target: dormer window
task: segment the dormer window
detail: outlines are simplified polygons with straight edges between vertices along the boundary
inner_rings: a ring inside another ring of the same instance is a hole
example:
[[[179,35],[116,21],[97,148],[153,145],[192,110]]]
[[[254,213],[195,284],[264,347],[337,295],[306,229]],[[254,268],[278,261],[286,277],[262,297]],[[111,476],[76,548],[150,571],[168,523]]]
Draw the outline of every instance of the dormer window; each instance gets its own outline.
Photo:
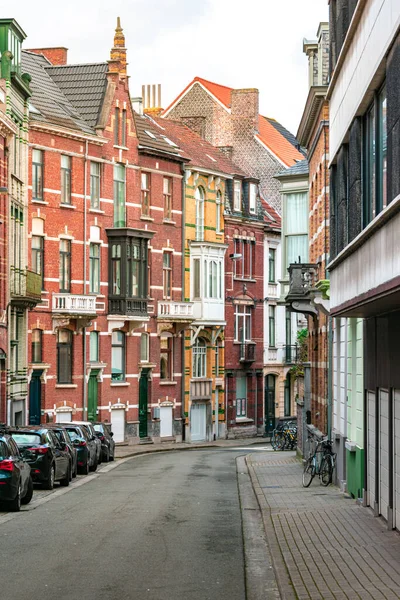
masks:
[[[234,205],[233,207],[235,212],[240,212],[241,210],[241,181],[234,180]]]
[[[249,190],[249,211],[252,215],[256,213],[256,209],[257,193],[256,184],[252,183],[250,183]]]

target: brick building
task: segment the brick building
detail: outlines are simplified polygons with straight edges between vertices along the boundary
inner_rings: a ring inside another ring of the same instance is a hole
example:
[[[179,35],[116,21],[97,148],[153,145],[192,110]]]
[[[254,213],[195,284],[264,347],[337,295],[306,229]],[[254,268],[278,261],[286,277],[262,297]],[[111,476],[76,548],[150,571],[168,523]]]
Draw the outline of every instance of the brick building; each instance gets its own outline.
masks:
[[[152,133],[153,125],[132,111],[128,87],[124,36],[118,20],[110,61],[94,64],[68,65],[66,49],[62,48],[32,50],[23,53],[23,64],[32,75],[32,95],[30,111],[30,169],[31,177],[29,211],[30,264],[42,279],[42,302],[31,314],[29,354],[31,376],[29,422],[36,423],[44,419],[65,420],[86,418],[112,421],[116,441],[166,437],[181,440],[181,344],[174,318],[161,319],[166,327],[159,328],[164,301],[182,300],[181,158],[168,142]]]
[[[281,202],[279,182],[273,177],[285,168],[293,165],[304,157],[294,136],[275,120],[259,114],[259,94],[257,89],[235,89],[210,82],[197,76],[177,97],[163,113],[164,117],[179,120],[187,125],[212,144],[220,149],[247,173],[260,181],[260,193],[270,205],[280,213]]]

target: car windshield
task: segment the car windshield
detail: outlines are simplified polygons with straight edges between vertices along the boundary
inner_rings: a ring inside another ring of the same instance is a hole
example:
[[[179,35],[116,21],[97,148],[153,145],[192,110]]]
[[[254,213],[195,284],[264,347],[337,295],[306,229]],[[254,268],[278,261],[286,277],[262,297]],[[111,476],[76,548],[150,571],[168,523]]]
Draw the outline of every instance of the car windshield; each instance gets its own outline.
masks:
[[[93,426],[95,430],[95,431],[102,432],[103,432],[103,428],[102,424],[94,424]]]
[[[81,438],[81,437],[77,431],[72,429],[67,429],[68,433],[71,440],[72,441],[74,441]]]
[[[41,435],[37,433],[13,433],[12,436],[18,445],[33,444],[38,445],[42,444]]]

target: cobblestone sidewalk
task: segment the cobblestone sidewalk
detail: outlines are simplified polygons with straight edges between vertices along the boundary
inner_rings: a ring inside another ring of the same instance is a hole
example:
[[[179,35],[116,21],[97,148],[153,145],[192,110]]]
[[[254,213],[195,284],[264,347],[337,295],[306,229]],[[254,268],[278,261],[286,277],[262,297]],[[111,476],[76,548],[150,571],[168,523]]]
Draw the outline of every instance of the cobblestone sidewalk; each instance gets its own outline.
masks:
[[[264,524],[273,559],[276,575],[282,599],[360,599],[379,600],[400,598],[400,534],[394,531],[388,531],[382,519],[373,517],[372,511],[358,505],[353,499],[347,498],[334,486],[322,487],[317,476],[309,488],[302,488],[302,464],[292,452],[278,453],[259,453],[247,456],[247,463],[254,488],[262,510]]]

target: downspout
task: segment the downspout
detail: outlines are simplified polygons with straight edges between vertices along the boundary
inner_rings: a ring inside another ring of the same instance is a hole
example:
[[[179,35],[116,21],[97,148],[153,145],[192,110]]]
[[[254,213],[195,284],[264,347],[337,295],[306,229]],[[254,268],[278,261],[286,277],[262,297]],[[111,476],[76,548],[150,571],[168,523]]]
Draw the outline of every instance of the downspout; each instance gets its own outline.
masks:
[[[84,275],[83,280],[83,293],[85,296],[87,287],[86,283],[87,267],[87,250],[86,246],[87,234],[87,170],[88,148],[88,142],[87,139],[85,144],[84,167],[84,192],[83,196],[84,204],[84,233],[83,256],[83,271]],[[83,341],[83,391],[82,406],[83,410],[82,413],[83,420],[88,419],[87,404],[87,393],[86,370],[86,353],[87,349],[86,336],[86,327],[82,327]]]
[[[185,233],[185,204],[186,200],[185,193],[185,187],[186,171],[184,163],[181,163],[181,167],[182,179],[181,183],[182,193],[182,258],[181,266],[182,288],[182,301],[185,301],[185,242],[186,238]],[[182,371],[181,384],[181,407],[182,429],[182,442],[185,442],[186,427],[185,404],[186,397],[185,392],[185,328],[182,332],[181,347],[181,362],[182,366],[181,373]]]
[[[333,365],[333,326],[332,328],[333,321],[330,315],[328,317],[328,354],[327,377],[327,431],[328,439],[331,439],[332,429],[332,413],[333,377],[332,373]],[[324,229],[324,247],[325,259],[324,278],[327,278],[326,264],[327,262],[327,251],[328,247],[327,242],[327,230],[326,226],[327,216],[327,196],[326,192],[327,178],[327,163],[326,158],[328,147],[327,149],[326,130],[326,126],[324,123],[324,151],[325,155],[324,178],[324,218],[325,222]]]

